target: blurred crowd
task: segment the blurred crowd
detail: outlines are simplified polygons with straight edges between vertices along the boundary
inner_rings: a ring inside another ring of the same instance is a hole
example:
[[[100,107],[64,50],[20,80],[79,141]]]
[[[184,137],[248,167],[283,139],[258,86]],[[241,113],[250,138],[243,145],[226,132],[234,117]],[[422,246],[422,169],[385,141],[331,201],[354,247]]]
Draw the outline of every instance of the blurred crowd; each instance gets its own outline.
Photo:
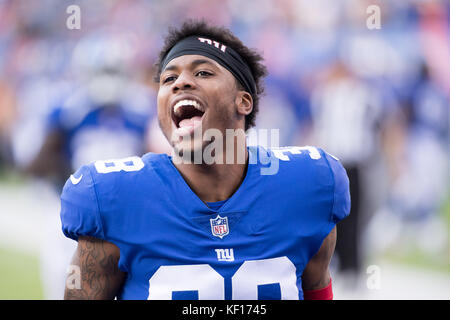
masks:
[[[338,157],[347,169],[352,187],[352,218],[338,235],[338,264],[343,271],[361,272],[368,250],[381,250],[393,244],[400,234],[411,233],[412,238],[427,250],[448,251],[448,233],[439,213],[449,193],[450,4],[446,1],[286,0],[229,1],[209,0],[175,1],[119,0],[42,1],[0,0],[0,172],[15,170],[36,177],[45,177],[58,189],[67,177],[82,164],[101,158],[113,158],[148,152],[168,152],[168,147],[158,127],[156,117],[156,86],[153,80],[154,64],[168,26],[177,26],[187,18],[202,18],[215,24],[227,26],[246,44],[262,53],[269,71],[256,127],[280,129],[280,145],[317,145]],[[68,29],[67,21],[71,14],[66,11],[71,4],[80,7],[80,29]],[[380,28],[368,28],[367,20],[372,14],[366,10],[371,4],[380,7]]]

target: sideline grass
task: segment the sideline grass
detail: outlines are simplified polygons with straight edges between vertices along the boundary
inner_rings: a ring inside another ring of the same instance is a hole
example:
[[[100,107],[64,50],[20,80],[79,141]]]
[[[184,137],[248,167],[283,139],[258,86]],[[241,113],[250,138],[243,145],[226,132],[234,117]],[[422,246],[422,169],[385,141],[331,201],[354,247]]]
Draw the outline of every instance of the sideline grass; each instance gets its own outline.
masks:
[[[440,213],[446,226],[447,232],[447,245],[441,254],[424,252],[415,246],[410,247],[406,250],[387,250],[385,257],[390,261],[395,263],[420,267],[426,269],[433,270],[450,274],[450,195],[443,205]]]
[[[34,300],[43,299],[43,293],[40,280],[39,267],[39,262],[37,257],[13,250],[0,247],[0,300]]]

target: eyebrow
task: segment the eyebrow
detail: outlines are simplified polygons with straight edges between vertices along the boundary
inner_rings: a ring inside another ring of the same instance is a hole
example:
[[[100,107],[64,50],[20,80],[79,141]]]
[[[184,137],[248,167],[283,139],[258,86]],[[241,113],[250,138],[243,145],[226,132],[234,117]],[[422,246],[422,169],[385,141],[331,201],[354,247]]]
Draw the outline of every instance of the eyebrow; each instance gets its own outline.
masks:
[[[202,64],[208,64],[212,66],[216,66],[209,60],[203,59],[197,59],[193,61],[192,61],[190,65],[191,67],[195,67]],[[168,71],[174,70],[178,69],[178,66],[175,64],[168,66],[163,70],[163,72]]]

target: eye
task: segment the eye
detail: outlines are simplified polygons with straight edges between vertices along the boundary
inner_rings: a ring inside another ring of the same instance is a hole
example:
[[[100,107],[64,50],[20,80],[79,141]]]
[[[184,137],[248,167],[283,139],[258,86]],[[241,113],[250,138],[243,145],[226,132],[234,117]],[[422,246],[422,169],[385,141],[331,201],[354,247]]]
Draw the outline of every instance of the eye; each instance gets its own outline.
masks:
[[[163,79],[162,83],[164,83],[164,84],[175,80],[176,78],[176,76],[170,75],[172,76],[168,76]]]
[[[202,70],[200,71],[199,71],[194,75],[204,77],[212,76],[213,74],[211,72]]]

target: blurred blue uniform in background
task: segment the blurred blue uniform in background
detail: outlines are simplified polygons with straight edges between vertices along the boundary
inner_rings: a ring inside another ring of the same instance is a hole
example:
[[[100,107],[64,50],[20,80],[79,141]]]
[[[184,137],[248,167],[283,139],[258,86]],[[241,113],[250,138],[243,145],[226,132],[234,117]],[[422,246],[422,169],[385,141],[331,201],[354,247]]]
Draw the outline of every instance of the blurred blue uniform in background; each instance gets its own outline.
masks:
[[[133,59],[132,45],[123,36],[101,32],[92,34],[82,39],[74,49],[72,57],[72,72],[77,75],[77,81],[70,84],[71,90],[54,102],[44,121],[46,136],[40,150],[31,163],[29,171],[35,175],[45,177],[59,195],[68,176],[82,165],[96,160],[141,155],[149,151],[147,143],[150,123],[154,115],[154,98],[149,89],[132,77],[130,64]],[[75,249],[74,243],[65,238],[61,233],[60,219],[57,214],[49,216],[45,224],[48,229],[41,251],[42,275],[46,299],[59,299],[63,297],[64,288],[65,270]]]
[[[49,131],[60,131],[64,136],[63,153],[70,162],[71,168],[74,171],[82,165],[98,159],[105,159],[113,157],[123,157],[145,153],[145,143],[148,126],[152,115],[148,100],[142,89],[132,88],[129,93],[121,95],[121,100],[113,103],[101,105],[92,100],[88,94],[82,90],[72,96],[61,106],[54,109],[49,115],[47,125]]]

